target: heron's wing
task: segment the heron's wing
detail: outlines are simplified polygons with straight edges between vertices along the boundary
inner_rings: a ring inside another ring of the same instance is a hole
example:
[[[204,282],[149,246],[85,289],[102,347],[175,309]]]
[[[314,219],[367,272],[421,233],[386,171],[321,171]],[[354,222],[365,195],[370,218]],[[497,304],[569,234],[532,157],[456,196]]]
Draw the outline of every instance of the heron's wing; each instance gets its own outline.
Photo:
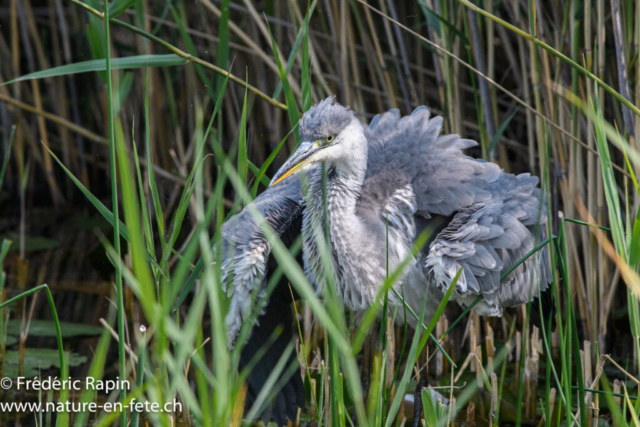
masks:
[[[410,185],[415,194],[417,213],[425,218],[435,215],[449,216],[463,208],[490,198],[490,194],[484,189],[499,177],[500,169],[496,164],[474,159],[463,154],[462,150],[478,145],[474,141],[462,139],[457,135],[439,136],[442,125],[442,118],[438,117],[431,119],[429,111],[426,107],[419,107],[410,115],[401,118],[397,109],[375,117],[364,132],[369,142],[367,173],[362,191],[361,204],[363,211],[380,210],[387,205],[389,197],[399,188]]]
[[[471,158],[461,151],[478,145],[474,141],[462,139],[457,135],[440,135],[442,124],[440,116],[432,119],[426,107],[419,107],[410,115],[401,118],[397,109],[375,117],[364,131],[369,143],[367,172],[358,205],[358,213],[364,218],[383,218],[401,188],[410,188],[414,195],[416,225],[420,229],[427,227],[438,229],[442,223],[447,225],[429,246],[426,273],[440,281],[441,286],[448,287],[459,268],[464,268],[455,297],[461,304],[469,304],[480,295],[484,297],[478,308],[486,314],[499,315],[504,307],[518,305],[538,295],[537,283],[543,292],[547,289],[551,276],[545,249],[517,267],[504,280],[500,280],[501,275],[514,265],[545,237],[546,208],[540,206],[540,190],[536,188],[538,180],[528,175],[515,176],[503,173],[496,164]]]
[[[300,234],[302,213],[304,201],[301,187],[298,177],[287,179],[277,186],[270,187],[242,210],[223,225],[223,280],[228,294],[231,298],[231,304],[227,318],[229,342],[233,343],[241,327],[243,318],[251,308],[251,293],[258,286],[262,286],[266,275],[271,246],[255,213],[260,215],[278,238],[292,240]]]
[[[254,307],[255,297],[259,298],[275,267],[275,260],[270,256],[271,246],[263,232],[263,227],[253,213],[258,212],[277,237],[287,246],[291,245],[301,231],[303,204],[303,196],[299,178],[294,176],[274,187],[270,187],[239,213],[223,225],[223,281],[231,301],[226,320],[229,344],[233,346],[243,322]],[[293,338],[291,308],[291,295],[284,276],[271,295],[268,304],[264,306],[255,326],[241,353],[240,368],[246,366],[255,354],[267,344],[279,326],[283,330],[258,361],[248,378],[248,396],[252,400],[257,397],[287,346]],[[289,376],[262,415],[266,422],[272,417],[280,425],[286,424],[286,419],[295,420],[298,408],[304,406],[304,388],[298,370],[286,368],[283,375]],[[297,363],[297,359],[293,353],[288,360],[287,367]]]
[[[460,210],[445,229],[441,231],[430,246],[425,268],[428,277],[445,291],[461,267],[462,273],[457,283],[453,299],[467,306],[479,296],[484,297],[478,308],[480,314],[500,315],[504,307],[516,306],[530,301],[538,295],[538,285],[541,292],[548,290],[551,277],[546,247],[520,264],[501,281],[501,277],[528,254],[546,235],[546,207],[537,186],[538,179],[527,174],[516,175],[501,173],[500,177],[486,188],[489,198]]]

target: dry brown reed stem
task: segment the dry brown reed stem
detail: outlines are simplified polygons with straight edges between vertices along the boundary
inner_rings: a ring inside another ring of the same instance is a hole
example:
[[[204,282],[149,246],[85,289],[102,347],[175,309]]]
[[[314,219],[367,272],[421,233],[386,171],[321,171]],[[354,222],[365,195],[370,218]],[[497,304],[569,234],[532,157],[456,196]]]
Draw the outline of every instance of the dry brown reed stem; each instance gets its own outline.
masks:
[[[25,103],[0,93],[0,100],[26,111],[41,116],[58,124],[66,127],[92,141],[108,145],[108,139],[92,132],[68,120]]]
[[[515,101],[560,132],[578,143],[583,147],[599,157],[599,154],[585,143],[535,109],[498,83],[493,80],[457,56],[419,34],[370,5],[363,0],[356,0],[367,8],[372,10],[376,13],[433,47],[440,52],[448,56],[486,80]],[[629,173],[616,164],[612,164],[618,171],[630,177]]]
[[[409,105],[412,98],[415,99],[416,89],[410,70],[409,59],[408,60],[407,50],[399,27],[395,26],[393,28],[395,36],[397,40],[399,54],[402,65],[399,69],[397,73],[401,83],[401,90],[404,90],[403,95],[406,97]],[[393,19],[398,20],[398,16],[396,9],[395,2],[391,0],[387,0],[387,6],[389,9],[389,14]],[[381,10],[385,10],[385,2],[380,2]],[[408,106],[410,111],[410,105]]]
[[[491,386],[488,382],[488,378],[485,377],[486,373],[483,366],[482,353],[482,348],[478,344],[473,355],[476,365],[476,382],[480,391],[481,395],[486,391],[491,393]],[[485,407],[484,398],[481,398],[479,401],[480,411],[481,415],[487,417],[487,408]],[[486,386],[488,390],[484,390]]]
[[[369,9],[365,9],[365,14],[371,35],[372,35],[371,39],[374,45],[378,61],[379,69],[383,70],[384,77],[384,81],[387,88],[386,92],[389,99],[389,104],[394,108],[398,107],[397,101],[395,97],[395,94],[388,69],[385,65],[385,61],[382,52],[378,39],[375,34],[375,29],[371,14]]]
[[[620,0],[611,0],[612,18],[617,64],[618,80],[620,93],[626,100],[631,101],[630,91],[629,87],[625,46],[626,42],[624,38],[622,22]],[[633,117],[629,108],[625,105],[621,105],[623,116],[623,120],[628,134],[633,138],[635,129]]]
[[[436,78],[437,88],[441,105],[445,105],[444,86],[442,66],[442,59],[433,51],[431,55],[434,68],[434,73]],[[433,26],[428,20],[425,21],[428,37],[438,45],[438,36]],[[424,77],[421,72],[418,77],[419,81],[418,82],[419,95],[421,99],[425,99],[425,90]],[[422,66],[423,60],[422,56],[424,51],[420,45],[416,45],[416,57],[420,66]],[[425,3],[430,10],[435,10],[431,0],[425,0]],[[364,10],[368,13],[368,8]]]
[[[598,242],[602,247],[607,255],[617,266],[626,284],[633,293],[638,297],[640,297],[640,278],[637,273],[633,271],[630,267],[617,253],[615,249],[602,230],[594,225],[589,225]],[[587,210],[580,198],[576,195],[574,202],[583,220],[589,224],[595,224],[595,220]]]
[[[53,171],[53,162],[48,151],[43,146],[42,153],[42,158],[43,158],[47,182],[51,191],[51,196],[53,201],[56,206],[60,206],[64,202],[62,194],[57,185]],[[37,119],[39,134],[45,146],[49,146],[49,141],[48,134],[43,116],[37,114]],[[34,97],[34,101],[37,109],[42,111],[42,100],[38,80],[32,80],[32,90]]]
[[[486,73],[491,79],[495,80],[495,35],[494,22],[489,19],[486,23],[486,38],[485,36],[486,44],[486,67],[487,65]],[[495,88],[490,88],[491,96],[491,104],[494,121],[494,128],[498,126],[497,118],[497,100],[495,96]],[[492,0],[485,0],[484,3],[486,10],[490,13],[494,14],[494,5]]]
[[[584,253],[583,259],[587,284],[587,291],[591,305],[590,307],[591,311],[596,317],[597,322],[592,322],[592,340],[603,343],[598,336],[598,324],[604,322],[600,316],[601,307],[598,289],[598,272],[596,268],[596,263],[592,254],[597,253],[595,239],[589,234],[583,240],[584,247],[589,248]],[[596,157],[591,153],[587,153],[587,190],[586,199],[589,212],[596,212],[597,196],[597,182],[599,178],[597,172]],[[587,132],[587,142],[588,146],[594,149],[595,145],[593,132]],[[587,91],[588,97],[592,97],[592,86],[591,82],[585,79],[585,84]],[[587,52],[587,63],[591,69],[591,54]],[[587,116],[587,129],[592,129],[592,123]]]
[[[229,20],[228,23],[230,28],[246,43],[252,45],[263,60],[267,60],[269,65],[278,76],[279,74],[279,70],[277,64],[268,56],[264,50],[259,48],[233,21]],[[247,9],[268,45],[271,45],[271,36],[265,23],[267,19],[265,15],[261,16],[255,8],[251,0],[244,0]],[[302,97],[300,88],[298,84],[295,80],[290,80],[289,83],[294,93],[298,98]],[[204,0],[203,4],[211,10],[218,9],[208,0]],[[275,41],[274,42],[275,48],[281,58],[285,58],[281,50]],[[219,9],[215,14],[220,18],[221,14]]]
[[[616,379],[615,381],[614,379],[613,389],[613,393],[615,393],[614,400],[617,406],[621,406],[621,397],[618,396],[621,394],[621,386],[622,382],[618,379]]]
[[[522,335],[520,331],[516,331],[515,336],[515,360],[516,376],[515,374],[516,384],[520,384],[520,379],[521,371],[520,366],[521,366],[520,362],[522,355]]]
[[[606,17],[605,10],[605,0],[596,0],[596,14],[597,20],[595,45],[597,46],[596,68],[595,73],[602,80],[605,76],[606,31],[605,22]],[[596,185],[596,192],[597,196],[596,203],[596,218],[599,224],[604,224],[607,217],[607,211],[605,207],[604,182],[600,162],[597,162],[596,171],[597,178]],[[601,301],[607,291],[606,285],[607,285],[608,264],[604,262],[605,258],[605,254],[604,249],[601,245],[597,245],[597,259],[601,264],[601,268],[598,268],[598,275],[597,279],[598,285],[599,298]],[[604,100],[604,88],[598,86],[597,89],[599,99]],[[604,345],[604,335],[599,335],[598,340],[600,344]],[[602,105],[604,114],[606,105]],[[595,84],[591,87],[595,88]]]
[[[473,357],[473,363],[475,366],[475,371],[476,381],[480,390],[480,391],[484,391],[484,383],[482,374],[483,368],[482,363],[482,353],[481,346],[477,345],[474,350]],[[483,407],[483,405],[480,406]]]
[[[316,87],[312,89],[312,97],[315,103],[316,102],[325,96],[329,96],[332,92],[327,83],[322,71],[317,55],[314,40],[309,35],[308,40],[308,46],[309,58],[311,62],[311,71],[316,77],[316,86],[320,86],[324,94],[318,94],[319,89]],[[295,11],[296,15],[301,26],[302,27],[304,20],[297,3],[293,0],[290,0],[291,5]],[[311,35],[312,31],[308,28],[308,34]]]
[[[544,109],[541,97],[540,82],[541,81],[539,69],[539,59],[533,43],[529,42],[529,61],[531,69],[531,83],[533,90],[533,97],[536,110],[535,130],[536,129],[535,133],[539,155],[538,158],[538,168],[540,174],[544,174],[546,169],[546,156],[545,145],[546,129],[542,121],[547,119],[543,113]],[[537,15],[536,10],[536,3],[532,2],[532,16],[530,17],[534,34],[537,38],[539,27],[536,20]]]
[[[108,323],[105,319],[101,318],[99,320],[103,327],[109,331],[111,335],[116,341],[117,342],[119,341],[119,337],[117,333]],[[125,349],[129,355],[129,356],[134,363],[138,363],[138,358],[136,354],[132,350],[128,343],[125,342],[124,345]],[[148,374],[150,374],[149,371]],[[150,333],[149,336],[151,335]]]
[[[474,355],[473,353],[469,353],[465,359],[458,372],[454,379],[454,383],[455,383],[459,380],[461,375],[463,374],[465,370],[472,360],[474,360]]]
[[[396,348],[395,331],[393,317],[387,317],[386,333],[388,342],[388,351],[386,359],[386,381],[385,379],[386,387],[388,388],[393,386],[393,382],[395,370],[395,356]]]
[[[52,22],[56,22],[54,15],[56,15],[58,20],[58,25],[61,41],[60,49],[64,58],[64,62],[68,64],[72,63],[71,45],[69,31],[65,17],[61,0],[49,0],[55,4],[51,7],[52,11]],[[61,116],[68,119],[70,114],[73,118],[73,123],[80,124],[80,116],[77,97],[77,90],[74,78],[70,74],[65,79],[67,83],[69,92],[69,97],[61,97],[60,102],[62,107]],[[73,148],[66,150],[67,157],[65,158],[65,162],[72,165],[77,169],[79,161],[81,173],[81,180],[86,186],[88,183],[88,178],[86,168],[86,163],[82,157],[84,154],[82,140],[79,135],[75,135],[75,150],[77,150],[76,155],[72,157],[69,153]],[[60,130],[62,140],[71,140],[68,129],[61,127]],[[58,83],[60,92],[64,92],[64,81],[60,80]],[[56,66],[62,65],[62,58],[58,53]],[[55,9],[55,14],[52,10]]]
[[[583,243],[583,247],[590,249],[583,251],[583,260],[588,297],[591,313],[597,317],[599,312],[599,300],[597,290],[597,274],[592,254],[594,250],[594,240],[584,227],[582,233]],[[596,161],[595,157],[588,153],[586,157],[586,166],[587,170],[585,195],[589,212],[596,212],[596,172],[595,165]],[[594,39],[592,31],[592,7],[584,8],[583,33],[584,47],[584,65],[587,70],[593,70],[592,48],[591,44]],[[587,95],[587,100],[591,95],[593,85],[589,79],[583,79],[582,93]],[[598,340],[596,322],[591,322],[592,326],[590,333],[594,341]],[[593,132],[587,131],[587,143],[589,147],[594,148]],[[587,117],[587,129],[591,129],[591,121]]]
[[[517,39],[519,55],[519,64],[522,77],[522,86],[524,89],[524,100],[527,105],[531,105],[531,89],[529,85],[525,83],[529,81],[528,73],[529,74],[527,61],[526,59],[525,40],[519,37]],[[534,120],[531,110],[526,109],[527,136],[529,157],[529,168],[532,172],[536,169],[535,154]],[[520,9],[517,4],[517,0],[515,0],[515,22],[522,24],[524,20],[520,16]],[[506,30],[503,26],[497,26],[503,31],[506,35]]]
[[[348,31],[347,24],[349,16],[347,0],[340,0],[339,9],[339,47],[340,45],[339,54],[339,66],[340,68],[339,73],[341,80],[341,85],[344,89],[344,97],[343,101],[348,105],[352,105],[351,87],[349,84],[349,62],[347,57],[349,50],[347,46]]]
[[[437,59],[443,72],[443,84],[440,92],[440,96],[442,101],[443,109],[446,109],[448,119],[447,123],[449,126],[447,132],[457,132],[461,127],[459,118],[456,114],[454,90],[453,90],[451,77],[452,71],[452,63],[450,57],[446,56]],[[451,48],[449,29],[445,29],[440,33],[441,39],[434,33],[433,42],[441,46],[446,50]],[[429,8],[439,15],[447,17],[448,15],[447,11],[448,5],[446,1],[433,0],[433,4],[429,3]]]
[[[583,373],[583,377],[585,386],[588,387],[592,382],[593,373],[591,343],[586,339],[583,343],[583,350],[580,350],[581,356],[581,365]]]
[[[487,364],[487,368],[488,372],[493,373],[494,371],[495,343],[494,345],[494,332],[490,325],[486,322],[486,344]]]
[[[36,27],[29,0],[18,3],[18,13],[20,18],[22,30],[22,39],[24,46],[24,50],[30,72],[37,71],[34,57],[29,40],[29,32],[35,48],[38,65],[41,69],[44,67],[49,68]],[[58,187],[53,171],[53,162],[50,155],[44,148],[41,148],[42,152],[41,157],[42,158],[47,182],[51,192],[51,196],[55,206],[59,207],[63,202],[62,194]],[[33,80],[31,84],[34,101],[37,108],[42,109],[42,99],[39,81]],[[44,120],[41,116],[37,116],[38,130],[41,139],[48,145],[49,140],[47,131]]]
[[[355,43],[348,43],[349,55],[348,54],[349,59],[350,73],[353,77],[353,80],[356,87],[360,87],[364,86],[362,83],[360,73],[359,71],[358,56],[355,49]],[[354,93],[356,99],[352,103],[354,109],[358,111],[366,111],[365,103],[362,96],[363,91],[359,90]],[[348,26],[347,29],[349,33],[348,38],[349,40],[353,40],[356,35],[356,31],[352,26]],[[375,77],[371,80],[375,81]]]
[[[596,374],[594,380],[591,379],[591,371],[589,371],[589,380],[587,380],[587,377],[584,377],[584,384],[586,388],[595,389],[599,382],[600,377],[604,371],[604,366],[607,355],[601,355],[597,365],[596,366]],[[597,394],[594,395],[590,390],[585,393],[585,404],[589,404],[592,396],[597,396]],[[587,341],[585,341],[585,351],[581,351],[581,356],[582,360],[587,360],[590,365],[590,356],[588,359],[582,355],[586,355],[587,345]],[[574,415],[575,419],[579,419],[580,410],[578,410]],[[590,344],[588,346],[590,351]]]
[[[388,21],[383,20],[382,24],[384,29],[391,58],[390,59],[394,64],[396,71],[395,77],[397,81],[397,86],[399,87],[402,99],[405,103],[405,107],[409,112],[411,108],[403,73],[400,70],[400,65],[398,61],[398,56],[391,27]],[[379,4],[382,12],[386,15],[386,4],[382,0]]]
[[[556,400],[556,392],[557,394],[555,387],[550,388],[549,399],[550,403],[549,408],[549,412],[553,417],[554,408]],[[550,425],[550,420],[544,420],[546,421],[545,425]]]
[[[331,55],[334,62],[334,66],[333,70],[335,75],[337,76],[336,81],[338,88],[335,95],[339,95],[343,99],[346,97],[344,83],[339,77],[340,59],[340,53],[338,45],[338,34],[336,26],[338,19],[334,17],[337,12],[338,8],[336,0],[328,1],[330,0],[323,0],[324,11],[326,15],[326,22],[328,25],[330,34],[327,42],[332,48],[330,53],[325,53],[324,62],[328,64],[330,63]],[[322,51],[319,51],[319,55],[322,55]]]
[[[490,420],[490,425],[494,425],[497,421],[495,418],[497,410],[499,404],[498,395],[498,380],[497,376],[495,372],[491,372],[491,382],[492,390],[491,397]]]
[[[436,379],[438,379],[442,376],[444,371],[444,367],[442,362],[444,357],[440,351],[436,350],[435,355],[436,370],[435,371]],[[445,331],[444,324],[443,326],[444,317],[441,317],[436,324],[435,331],[435,335],[436,339],[440,342],[442,341],[442,337]]]
[[[481,44],[481,39],[477,21],[477,14],[470,9],[467,9],[467,15],[472,37],[470,40],[475,61],[475,63],[480,75],[484,76],[487,75],[487,79],[491,78],[487,74],[485,63],[484,53]],[[487,133],[490,142],[495,134],[495,121],[493,115],[493,109],[491,105],[489,89],[487,82],[483,77],[477,80],[480,87],[480,95],[483,109],[483,113],[485,120],[485,129]]]
[[[467,408],[466,413],[466,421],[467,425],[474,426],[475,424],[475,406],[474,402],[470,402]]]
[[[634,382],[639,386],[640,386],[640,381],[633,376],[622,367],[616,362],[607,354],[606,354],[602,356],[606,358],[607,359],[622,372],[630,379]]]

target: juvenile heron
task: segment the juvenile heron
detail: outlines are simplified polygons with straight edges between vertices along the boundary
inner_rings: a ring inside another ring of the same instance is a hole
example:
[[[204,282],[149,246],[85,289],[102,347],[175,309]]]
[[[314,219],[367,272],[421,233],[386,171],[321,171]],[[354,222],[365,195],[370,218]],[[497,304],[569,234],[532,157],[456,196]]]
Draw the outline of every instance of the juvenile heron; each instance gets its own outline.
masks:
[[[515,175],[506,173],[495,164],[466,156],[462,151],[478,144],[455,135],[441,135],[442,117],[431,118],[427,107],[420,107],[403,118],[396,109],[375,117],[368,126],[362,124],[350,110],[328,98],[306,112],[299,123],[300,146],[274,176],[270,187],[252,203],[285,244],[290,244],[298,234],[302,233],[304,270],[311,283],[320,295],[330,274],[337,293],[348,309],[357,312],[365,310],[371,305],[390,271],[394,271],[405,258],[410,257],[410,263],[395,286],[415,312],[420,313],[426,295],[425,320],[430,320],[457,272],[463,269],[451,298],[464,307],[483,296],[476,309],[479,315],[500,316],[505,307],[513,307],[531,301],[542,293],[547,304],[551,274],[545,248],[530,257],[501,280],[501,274],[510,269],[546,237],[546,206],[537,185],[538,179],[528,174]],[[246,208],[224,227],[224,241],[235,246],[235,254],[225,259],[224,272],[233,270],[233,279],[227,276],[228,290],[232,295],[231,306],[227,319],[230,346],[234,343],[243,321],[250,309],[250,295],[257,283],[264,288],[270,267],[270,245]],[[288,288],[279,285],[247,344],[246,353],[252,353],[278,323],[290,321],[290,310],[285,307],[292,300]],[[294,418],[298,407],[303,405],[300,376],[294,374],[273,403],[271,415],[280,423]],[[254,376],[249,378],[249,396],[257,394],[291,336],[289,330],[254,370]],[[325,214],[327,223],[331,270],[325,272],[317,240],[324,237]],[[412,257],[411,248],[416,238],[428,227],[434,230],[433,236],[421,252]],[[310,191],[303,193],[297,172],[306,172]],[[401,303],[391,292],[388,299],[392,307]],[[398,310],[397,322],[404,322],[403,310]],[[415,319],[407,316],[406,321],[415,328]],[[324,162],[326,174],[318,167]]]

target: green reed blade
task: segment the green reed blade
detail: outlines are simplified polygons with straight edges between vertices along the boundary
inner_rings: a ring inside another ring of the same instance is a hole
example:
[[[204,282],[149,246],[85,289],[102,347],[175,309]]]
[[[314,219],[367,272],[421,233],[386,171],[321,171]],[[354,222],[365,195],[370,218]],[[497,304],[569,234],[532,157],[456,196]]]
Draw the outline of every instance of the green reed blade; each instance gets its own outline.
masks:
[[[222,69],[227,69],[229,58],[229,40],[230,36],[229,31],[230,0],[222,0],[221,7],[220,5],[221,14],[218,27],[218,35],[219,41],[217,45],[217,56],[218,66]],[[217,90],[219,94],[220,90],[225,91],[221,88],[227,83],[223,83],[221,74],[217,76],[216,90]]]
[[[309,107],[305,108],[305,98],[310,101],[310,79],[308,59],[308,24],[310,17],[313,13],[317,4],[317,0],[313,0],[312,4],[308,8],[303,24],[297,35],[288,58],[285,70],[286,75],[289,75],[301,46],[303,46],[302,73],[302,85],[301,89],[303,101],[303,111],[306,111]],[[282,81],[280,81],[276,87],[272,98],[278,99],[283,89]],[[304,85],[307,84],[307,90],[305,93]],[[306,50],[306,59],[305,56],[305,48]]]
[[[502,124],[498,129],[494,135],[491,141],[487,150],[487,153],[491,153],[494,149],[498,143],[504,132],[518,111],[518,108],[515,108],[513,112],[510,115]]]
[[[106,357],[111,339],[111,335],[109,330],[104,328],[100,337],[91,362],[87,376],[96,380],[96,382],[103,379]],[[96,390],[86,389],[88,390],[83,391],[80,400],[80,401],[87,404],[96,400]],[[75,420],[74,427],[82,427],[86,425],[89,417],[89,413],[84,411],[78,414]],[[108,324],[112,324],[115,317],[113,310],[110,310]]]
[[[114,248],[119,260],[121,256],[119,224],[120,226],[119,214],[116,157],[116,150],[114,116],[113,95],[111,68],[110,37],[109,28],[109,17],[108,4],[105,0],[104,5],[104,30],[105,38],[104,42],[107,89],[108,125],[109,133],[109,164],[111,188],[113,217]],[[116,283],[118,315],[117,314],[118,324],[119,374],[122,379],[127,378],[125,348],[124,344],[125,338],[124,297],[122,278],[122,272],[119,264],[116,264]],[[123,412],[120,418],[121,425],[127,425],[127,415]],[[122,403],[126,400],[126,391],[123,387],[120,394],[120,399]]]
[[[139,0],[115,0],[108,6],[108,16],[112,19],[125,12],[129,8],[135,5]]]
[[[142,222],[144,229],[144,233],[146,244],[147,253],[155,255],[155,250],[153,236],[153,231],[148,211],[148,205],[147,205],[144,193],[144,183],[137,151],[137,144],[135,143],[133,127],[132,125],[132,145],[134,157],[134,163],[136,174],[136,181],[138,189],[139,201],[141,209],[142,218]]]
[[[147,67],[145,75],[145,101],[144,105],[145,109],[145,147],[147,158],[147,175],[149,187],[152,197],[157,227],[161,244],[165,244],[165,232],[163,214],[154,171],[153,166],[153,152],[151,146],[151,128],[150,121],[149,98],[149,70]]]
[[[147,252],[142,238],[143,234],[141,226],[140,206],[138,204],[139,199],[137,195],[135,183],[126,149],[121,126],[117,126],[115,138],[118,167],[120,174],[120,183],[125,223],[130,232],[130,240],[129,251],[131,256],[132,270],[138,283],[140,293],[139,298],[147,319],[151,322],[156,322],[154,309],[156,300],[154,289],[154,282],[146,256]],[[116,268],[122,272],[122,268],[116,262]],[[114,244],[115,253],[119,256],[117,248]]]
[[[602,230],[609,231],[611,231],[611,228],[606,227],[595,224],[590,224],[586,222],[580,220],[569,218],[564,218],[565,221],[585,226],[592,227],[596,227]]]
[[[27,80],[48,78],[90,72],[99,72],[107,70],[107,63],[106,59],[96,59],[57,67],[28,74],[1,84],[1,86]],[[161,67],[182,65],[186,64],[186,59],[174,54],[163,54],[161,55],[140,55],[118,58],[114,58],[111,62],[111,69],[132,69],[154,67]]]

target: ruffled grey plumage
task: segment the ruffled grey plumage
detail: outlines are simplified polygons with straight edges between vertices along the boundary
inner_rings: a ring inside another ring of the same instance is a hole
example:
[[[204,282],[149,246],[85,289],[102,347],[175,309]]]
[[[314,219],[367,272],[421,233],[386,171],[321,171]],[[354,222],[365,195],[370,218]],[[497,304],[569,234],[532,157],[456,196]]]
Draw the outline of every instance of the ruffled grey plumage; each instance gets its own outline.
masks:
[[[407,257],[411,260],[396,286],[402,289],[408,303],[419,312],[428,293],[426,317],[430,317],[459,269],[463,271],[451,299],[467,306],[479,296],[484,297],[476,309],[480,314],[498,316],[505,308],[528,302],[547,289],[552,278],[546,248],[522,263],[501,281],[500,276],[512,267],[546,237],[546,207],[536,178],[528,174],[514,175],[505,173],[495,164],[467,156],[462,151],[478,144],[455,135],[441,135],[442,118],[431,118],[428,108],[420,107],[403,118],[397,109],[375,116],[368,126],[361,124],[352,112],[329,98],[311,108],[301,119],[299,132],[303,142],[299,149],[274,177],[274,184],[297,164],[303,164],[310,188],[304,195],[297,178],[292,176],[269,188],[254,203],[278,236],[293,233],[302,233],[304,269],[310,281],[321,294],[329,274],[347,308],[358,311],[369,307],[387,276],[387,260],[390,273]],[[242,321],[247,296],[267,275],[270,246],[251,217],[242,212],[224,231],[224,240],[235,244],[235,252],[225,260],[225,271],[235,269],[235,277],[228,290],[232,300],[227,324],[237,329]],[[428,226],[437,230],[427,246],[413,258],[410,250],[418,234]],[[321,255],[325,215],[325,193],[329,236],[330,271],[326,271]],[[318,164],[326,164],[326,182]],[[391,295],[391,304],[401,304]],[[236,336],[230,333],[230,345]]]

